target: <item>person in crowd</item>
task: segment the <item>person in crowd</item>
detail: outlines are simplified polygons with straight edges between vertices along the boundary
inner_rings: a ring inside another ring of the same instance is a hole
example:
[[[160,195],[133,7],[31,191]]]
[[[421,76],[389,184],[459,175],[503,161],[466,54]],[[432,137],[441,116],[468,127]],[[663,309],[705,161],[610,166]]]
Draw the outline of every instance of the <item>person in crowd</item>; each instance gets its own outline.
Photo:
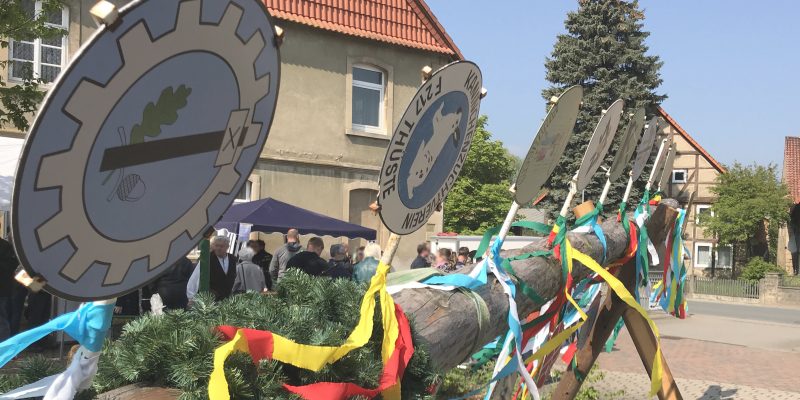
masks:
[[[353,275],[354,279],[359,282],[369,282],[374,275],[377,269],[381,255],[381,247],[376,243],[369,243],[363,250],[363,260],[355,265]]]
[[[331,258],[328,264],[328,268],[323,275],[333,278],[341,278],[352,279],[353,270],[353,266],[347,254],[347,247],[343,244],[335,244],[331,246],[330,251]]]
[[[430,253],[430,248],[428,243],[424,242],[417,246],[417,251],[418,255],[412,263],[410,268],[413,269],[426,268],[432,266],[428,260]]]
[[[299,233],[297,229],[289,229],[286,235],[286,243],[281,247],[275,251],[269,268],[271,279],[273,285],[278,284],[286,270],[288,261],[301,252],[302,248],[299,239]]]
[[[11,319],[10,310],[12,309],[13,295],[17,286],[19,286],[14,277],[16,269],[19,265],[15,252],[11,243],[4,239],[0,238],[0,342],[11,336]]]
[[[365,254],[364,256],[365,246],[360,246],[359,248],[358,246],[354,259],[354,265],[363,261],[365,256]]]
[[[210,262],[210,280],[209,287],[216,300],[222,300],[230,296],[236,275],[236,258],[232,255],[228,254],[230,243],[228,237],[223,235],[212,237],[210,245],[211,249]],[[187,285],[187,297],[190,302],[193,300],[199,289],[200,268],[199,263],[195,267]]]
[[[153,284],[152,291],[158,294],[165,308],[171,310],[184,309],[188,308],[187,287],[190,278],[193,272],[194,266],[187,257],[183,257],[167,269]]]
[[[460,247],[457,253],[457,257],[455,265],[455,271],[459,270],[466,266],[471,264],[470,251],[467,247]]]
[[[271,275],[269,271],[269,267],[273,256],[264,249],[266,245],[264,241],[259,239],[260,240],[249,240],[247,246],[254,250],[254,254],[252,262],[258,265],[262,270],[264,274],[264,279],[268,289],[272,291],[272,282]]]
[[[249,291],[253,291],[261,293],[268,291],[263,271],[259,265],[254,262],[254,258],[256,254],[253,248],[248,247],[244,247],[238,254],[239,261],[236,267],[236,277],[233,284],[232,293],[240,293]]]
[[[321,276],[328,268],[328,264],[324,259],[320,257],[324,248],[324,243],[322,239],[318,237],[312,237],[307,244],[307,250],[299,252],[290,259],[287,263],[287,268],[297,268],[310,275],[315,276]]]
[[[436,268],[443,272],[451,272],[455,270],[455,266],[452,260],[452,250],[445,248],[440,248],[438,251],[436,256],[435,267]]]

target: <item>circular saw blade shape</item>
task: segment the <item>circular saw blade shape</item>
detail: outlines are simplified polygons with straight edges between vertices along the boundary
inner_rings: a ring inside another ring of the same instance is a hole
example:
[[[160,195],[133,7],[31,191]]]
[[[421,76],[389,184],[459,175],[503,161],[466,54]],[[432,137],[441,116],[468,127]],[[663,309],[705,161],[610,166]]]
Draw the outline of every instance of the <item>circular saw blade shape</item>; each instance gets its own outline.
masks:
[[[582,86],[577,85],[569,88],[561,94],[544,119],[517,175],[514,197],[516,202],[521,205],[526,204],[536,197],[560,160],[572,135],[577,118],[583,94]]]
[[[400,235],[410,234],[426,224],[431,215],[440,206],[455,183],[466,160],[478,120],[482,87],[482,77],[480,69],[473,62],[459,61],[450,64],[435,72],[420,88],[412,99],[395,130],[387,151],[380,174],[380,189],[378,197],[381,218],[388,230]]]
[[[633,181],[636,181],[642,173],[651,155],[657,132],[660,119],[657,117],[652,117],[646,125],[644,133],[636,150],[636,157],[632,169],[631,176]]]
[[[269,133],[275,109],[280,78],[280,62],[273,23],[259,0],[161,0],[132,2],[120,10],[115,28],[101,27],[78,52],[45,99],[25,143],[14,185],[12,226],[17,253],[28,273],[45,278],[47,290],[69,300],[93,300],[117,297],[145,285],[191,251],[236,198],[257,161]]]
[[[645,122],[645,112],[644,108],[638,108],[629,121],[625,132],[612,164],[609,175],[609,180],[613,182],[620,178],[626,167],[627,167],[636,148],[638,140],[642,134],[642,129]]]
[[[624,100],[618,99],[609,107],[599,120],[585,153],[578,173],[577,186],[578,191],[584,190],[603,162],[616,134],[624,104]]]

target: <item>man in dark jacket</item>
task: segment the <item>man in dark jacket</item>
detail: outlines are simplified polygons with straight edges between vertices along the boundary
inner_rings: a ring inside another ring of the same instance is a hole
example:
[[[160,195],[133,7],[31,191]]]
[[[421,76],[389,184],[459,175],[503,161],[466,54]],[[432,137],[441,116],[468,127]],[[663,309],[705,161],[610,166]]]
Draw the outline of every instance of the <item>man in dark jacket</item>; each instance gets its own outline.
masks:
[[[287,268],[297,268],[310,275],[315,276],[321,276],[328,268],[328,263],[320,257],[320,255],[324,249],[324,243],[320,237],[312,237],[307,244],[307,250],[298,253],[289,260],[287,264]]]
[[[347,246],[340,244],[331,245],[330,253],[332,258],[329,261],[327,270],[325,271],[324,275],[335,279],[340,278],[352,279],[353,271],[353,266],[347,255]]]
[[[154,291],[158,293],[166,309],[185,309],[188,305],[188,301],[186,289],[189,279],[192,274],[194,267],[192,263],[187,257],[184,257],[168,268],[166,272],[159,277],[154,283]]]
[[[269,271],[269,268],[273,255],[265,251],[265,242],[262,240],[252,240],[248,242],[248,247],[254,250],[255,255],[253,257],[252,262],[260,267],[264,274],[264,279],[268,289],[272,291],[272,282],[271,275]]]
[[[299,240],[299,233],[297,229],[290,229],[286,235],[286,244],[276,250],[270,264],[269,270],[273,286],[274,285],[278,284],[286,270],[288,261],[302,250]]]
[[[15,254],[13,247],[10,242],[0,238],[0,341],[7,339],[10,335],[10,318],[9,311],[12,306],[12,294],[18,285],[14,278],[15,271],[19,263]]]
[[[430,254],[430,248],[427,242],[423,242],[417,246],[417,251],[418,255],[412,263],[410,268],[413,269],[426,268],[431,266],[430,262],[428,261],[428,257]]]
[[[212,237],[210,245],[211,249],[210,260],[210,278],[209,287],[216,300],[222,300],[230,296],[232,288],[236,275],[236,257],[228,253],[230,243],[228,237],[223,235]],[[186,291],[188,300],[192,302],[199,289],[200,271],[199,263],[195,267],[187,285]]]

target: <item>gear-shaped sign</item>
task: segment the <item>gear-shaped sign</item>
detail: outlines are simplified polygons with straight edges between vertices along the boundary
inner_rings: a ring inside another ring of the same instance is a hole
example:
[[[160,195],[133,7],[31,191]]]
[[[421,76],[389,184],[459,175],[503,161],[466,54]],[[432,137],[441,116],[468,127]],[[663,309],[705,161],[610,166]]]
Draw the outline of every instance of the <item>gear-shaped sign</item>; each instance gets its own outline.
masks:
[[[273,25],[262,3],[257,0],[163,0],[135,1],[120,10],[118,22],[111,28],[104,27],[81,49],[46,98],[25,143],[14,187],[12,225],[17,252],[28,272],[45,278],[49,290],[68,299],[81,300],[111,298],[133,290],[152,280],[191,249],[230,206],[257,162],[271,125],[277,99],[280,63]]]

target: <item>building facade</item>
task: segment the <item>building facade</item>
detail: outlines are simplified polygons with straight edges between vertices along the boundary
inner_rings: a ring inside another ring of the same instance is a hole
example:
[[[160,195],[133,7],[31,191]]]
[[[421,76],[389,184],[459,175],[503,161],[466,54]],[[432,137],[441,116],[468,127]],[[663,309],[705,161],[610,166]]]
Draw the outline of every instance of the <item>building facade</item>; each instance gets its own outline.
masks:
[[[380,219],[367,208],[377,198],[379,173],[384,155],[395,126],[422,81],[422,69],[427,66],[435,70],[463,56],[423,0],[368,0],[341,2],[302,0],[265,0],[265,5],[285,35],[280,49],[281,59],[280,91],[272,127],[261,157],[237,201],[247,201],[270,197],[323,214],[378,230],[378,241],[384,243],[389,236]],[[3,77],[14,83],[26,68],[46,81],[52,81],[96,28],[89,11],[95,0],[71,0],[60,15],[53,15],[51,22],[69,32],[64,38],[55,40],[11,41],[7,51],[0,51],[0,60],[10,60]],[[397,268],[404,269],[416,255],[416,245],[442,229],[442,214],[438,212],[433,215],[425,228],[404,238],[395,260]],[[276,248],[283,242],[280,235],[261,235],[268,243],[268,249]],[[1,135],[23,137],[24,133],[5,128]],[[40,2],[30,0],[31,13],[36,13],[41,7]],[[326,238],[326,247],[346,240],[342,238]],[[351,240],[351,248],[364,243]],[[111,1],[119,6],[126,2]]]
[[[717,240],[698,225],[700,214],[711,213],[711,207],[716,199],[711,191],[719,174],[726,172],[724,166],[717,161],[668,114],[663,108],[659,107],[658,112],[664,123],[659,126],[659,137],[671,137],[677,152],[675,157],[669,182],[662,182],[661,187],[664,197],[678,200],[681,206],[687,209],[687,222],[684,235],[685,244],[692,257],[689,268],[690,273],[701,275],[707,272],[712,266],[723,269],[732,267],[732,251],[730,247],[717,245]]]

